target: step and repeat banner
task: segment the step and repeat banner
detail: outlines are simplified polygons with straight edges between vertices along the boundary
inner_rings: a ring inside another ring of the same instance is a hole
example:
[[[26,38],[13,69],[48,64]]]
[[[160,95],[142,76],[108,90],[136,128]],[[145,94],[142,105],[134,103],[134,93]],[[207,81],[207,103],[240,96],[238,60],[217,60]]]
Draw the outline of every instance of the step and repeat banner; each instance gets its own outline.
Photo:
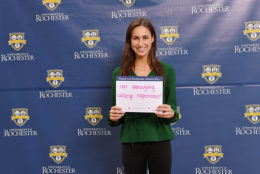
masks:
[[[172,141],[173,155],[172,174],[259,174],[260,118],[260,6],[260,0],[117,0],[1,0],[0,9],[0,112],[0,159],[1,173],[10,174],[58,174],[62,173],[75,174],[123,174],[119,138],[120,127],[110,127],[107,123],[107,114],[110,109],[111,75],[114,68],[120,65],[124,47],[126,28],[135,17],[147,17],[153,22],[157,35],[157,55],[160,60],[172,65],[176,72],[178,109],[181,115],[180,120],[171,126],[177,137]]]

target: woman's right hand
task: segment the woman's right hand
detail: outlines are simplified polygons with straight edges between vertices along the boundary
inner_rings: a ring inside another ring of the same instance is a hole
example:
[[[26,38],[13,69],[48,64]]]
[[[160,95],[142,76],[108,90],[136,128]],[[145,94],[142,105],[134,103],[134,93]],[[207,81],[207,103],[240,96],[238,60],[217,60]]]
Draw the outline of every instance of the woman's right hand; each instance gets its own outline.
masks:
[[[122,108],[118,106],[113,106],[112,108],[111,106],[110,115],[110,120],[114,121],[115,122],[116,122],[121,118],[123,117],[125,112],[121,110],[123,109]]]

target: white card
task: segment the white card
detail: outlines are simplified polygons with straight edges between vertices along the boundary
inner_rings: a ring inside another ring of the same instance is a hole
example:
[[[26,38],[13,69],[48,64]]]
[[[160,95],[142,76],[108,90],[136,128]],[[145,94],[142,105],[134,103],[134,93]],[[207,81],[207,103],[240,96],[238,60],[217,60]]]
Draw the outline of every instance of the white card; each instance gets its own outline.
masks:
[[[163,103],[163,78],[160,76],[117,76],[116,81],[116,106],[120,106],[124,112],[136,112],[151,113],[155,113],[156,108]]]

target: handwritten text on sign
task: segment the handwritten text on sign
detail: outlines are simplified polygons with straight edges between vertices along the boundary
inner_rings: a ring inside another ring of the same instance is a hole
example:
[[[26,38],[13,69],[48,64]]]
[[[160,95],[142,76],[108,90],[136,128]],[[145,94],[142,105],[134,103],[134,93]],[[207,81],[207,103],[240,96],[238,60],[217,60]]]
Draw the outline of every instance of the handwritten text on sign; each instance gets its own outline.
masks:
[[[121,107],[125,112],[139,112],[154,113],[156,108],[160,105],[162,104],[163,92],[163,78],[160,76],[155,76],[151,77],[151,76],[146,77],[140,76],[117,76],[116,81],[116,105]]]

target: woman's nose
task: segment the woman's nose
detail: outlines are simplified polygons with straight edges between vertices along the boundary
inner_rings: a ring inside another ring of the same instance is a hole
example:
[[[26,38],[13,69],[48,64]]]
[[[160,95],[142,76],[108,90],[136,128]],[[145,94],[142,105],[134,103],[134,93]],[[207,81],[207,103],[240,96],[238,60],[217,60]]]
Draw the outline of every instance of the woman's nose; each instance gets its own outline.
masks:
[[[142,39],[140,39],[138,45],[141,46],[144,44],[144,40]]]

